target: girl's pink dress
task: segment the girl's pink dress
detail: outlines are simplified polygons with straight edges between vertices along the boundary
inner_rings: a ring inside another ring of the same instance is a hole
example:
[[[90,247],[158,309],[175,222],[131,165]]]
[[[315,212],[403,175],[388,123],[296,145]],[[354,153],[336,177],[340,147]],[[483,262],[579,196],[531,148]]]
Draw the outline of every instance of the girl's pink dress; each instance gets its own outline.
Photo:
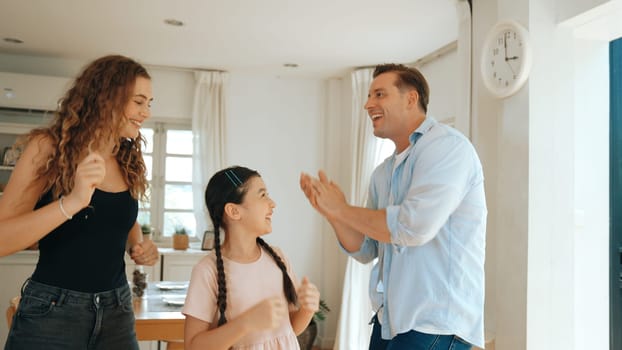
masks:
[[[258,260],[251,263],[239,263],[223,257],[227,291],[227,308],[225,312],[228,321],[236,318],[242,313],[263,300],[278,295],[286,302],[283,290],[282,273],[270,255],[262,249]],[[211,252],[194,266],[184,307],[182,313],[210,323],[213,328],[217,323],[219,315],[216,303],[217,297],[217,274],[215,253]],[[278,329],[249,334],[234,345],[232,349],[257,350],[299,350],[300,347],[288,316]],[[298,283],[287,260],[279,250],[273,247],[281,257],[287,268],[289,275],[297,288]],[[290,304],[290,311],[295,311],[294,307]]]

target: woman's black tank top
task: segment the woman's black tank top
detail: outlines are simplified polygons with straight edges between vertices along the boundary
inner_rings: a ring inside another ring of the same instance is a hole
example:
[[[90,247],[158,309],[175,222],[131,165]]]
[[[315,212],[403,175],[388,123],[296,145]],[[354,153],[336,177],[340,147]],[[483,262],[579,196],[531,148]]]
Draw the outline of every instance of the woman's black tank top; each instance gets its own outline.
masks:
[[[96,189],[91,199],[90,205],[79,212],[39,241],[40,256],[32,277],[34,281],[70,290],[93,293],[114,289],[128,283],[126,278],[124,256],[129,231],[136,222],[138,207],[137,200],[133,199],[128,191],[114,193],[101,191]],[[52,202],[52,194],[48,191],[37,204],[37,208]]]

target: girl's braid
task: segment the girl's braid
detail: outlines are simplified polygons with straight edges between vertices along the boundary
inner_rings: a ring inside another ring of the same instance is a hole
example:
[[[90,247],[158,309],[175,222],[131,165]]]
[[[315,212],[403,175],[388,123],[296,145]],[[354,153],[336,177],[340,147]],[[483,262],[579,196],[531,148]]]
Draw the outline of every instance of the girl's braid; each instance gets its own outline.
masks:
[[[220,314],[218,322],[218,326],[224,325],[227,321],[225,315],[227,305],[226,298],[226,282],[225,278],[224,265],[221,252],[220,238],[219,231],[220,227],[219,223],[214,223],[214,233],[215,231],[214,240],[214,245],[216,257],[217,275],[218,293],[217,300],[217,304]]]
[[[285,296],[289,303],[296,305],[297,301],[297,295],[296,290],[290,277],[288,273],[285,265],[280,256],[273,250],[271,246],[267,244],[264,240],[257,236],[256,241],[259,246],[264,248],[272,257],[275,262],[282,272],[283,278],[283,283]]]

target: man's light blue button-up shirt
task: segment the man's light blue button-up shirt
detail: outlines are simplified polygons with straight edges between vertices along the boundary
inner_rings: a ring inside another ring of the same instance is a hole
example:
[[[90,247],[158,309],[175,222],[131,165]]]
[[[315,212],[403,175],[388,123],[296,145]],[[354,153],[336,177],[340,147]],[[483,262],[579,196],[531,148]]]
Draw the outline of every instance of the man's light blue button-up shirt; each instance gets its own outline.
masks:
[[[394,164],[396,156],[391,156],[375,169],[371,179],[368,208],[377,209],[386,208],[387,225],[391,234],[391,244],[384,244],[366,237],[359,250],[349,254],[364,264],[378,257],[378,262],[372,269],[369,292],[374,310],[383,309],[381,313],[382,337],[388,339],[411,330],[432,334],[454,334],[472,344],[484,348],[484,326],[483,322],[486,207],[481,163],[471,143],[458,131],[428,117],[410,137],[410,146],[400,164]]]

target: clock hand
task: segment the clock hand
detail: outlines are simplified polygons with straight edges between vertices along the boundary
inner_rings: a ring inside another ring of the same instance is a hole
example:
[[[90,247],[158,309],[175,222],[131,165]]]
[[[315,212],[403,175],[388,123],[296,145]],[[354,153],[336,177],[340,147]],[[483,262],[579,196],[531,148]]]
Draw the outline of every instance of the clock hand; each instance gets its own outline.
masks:
[[[509,61],[512,60],[519,58],[516,56],[511,57],[513,58],[506,58],[505,60],[507,64],[510,68],[510,69],[514,75],[515,77],[516,75],[516,74],[512,66]]]
[[[507,42],[506,37],[507,39],[507,33],[504,33],[504,44],[505,56],[505,60],[513,74],[516,75],[516,74],[512,66],[509,61],[512,60],[518,59],[518,56],[516,56],[508,57],[507,52]]]
[[[505,61],[509,60],[508,59],[507,52],[507,47],[506,38],[507,36],[505,32],[504,34],[504,45]]]

